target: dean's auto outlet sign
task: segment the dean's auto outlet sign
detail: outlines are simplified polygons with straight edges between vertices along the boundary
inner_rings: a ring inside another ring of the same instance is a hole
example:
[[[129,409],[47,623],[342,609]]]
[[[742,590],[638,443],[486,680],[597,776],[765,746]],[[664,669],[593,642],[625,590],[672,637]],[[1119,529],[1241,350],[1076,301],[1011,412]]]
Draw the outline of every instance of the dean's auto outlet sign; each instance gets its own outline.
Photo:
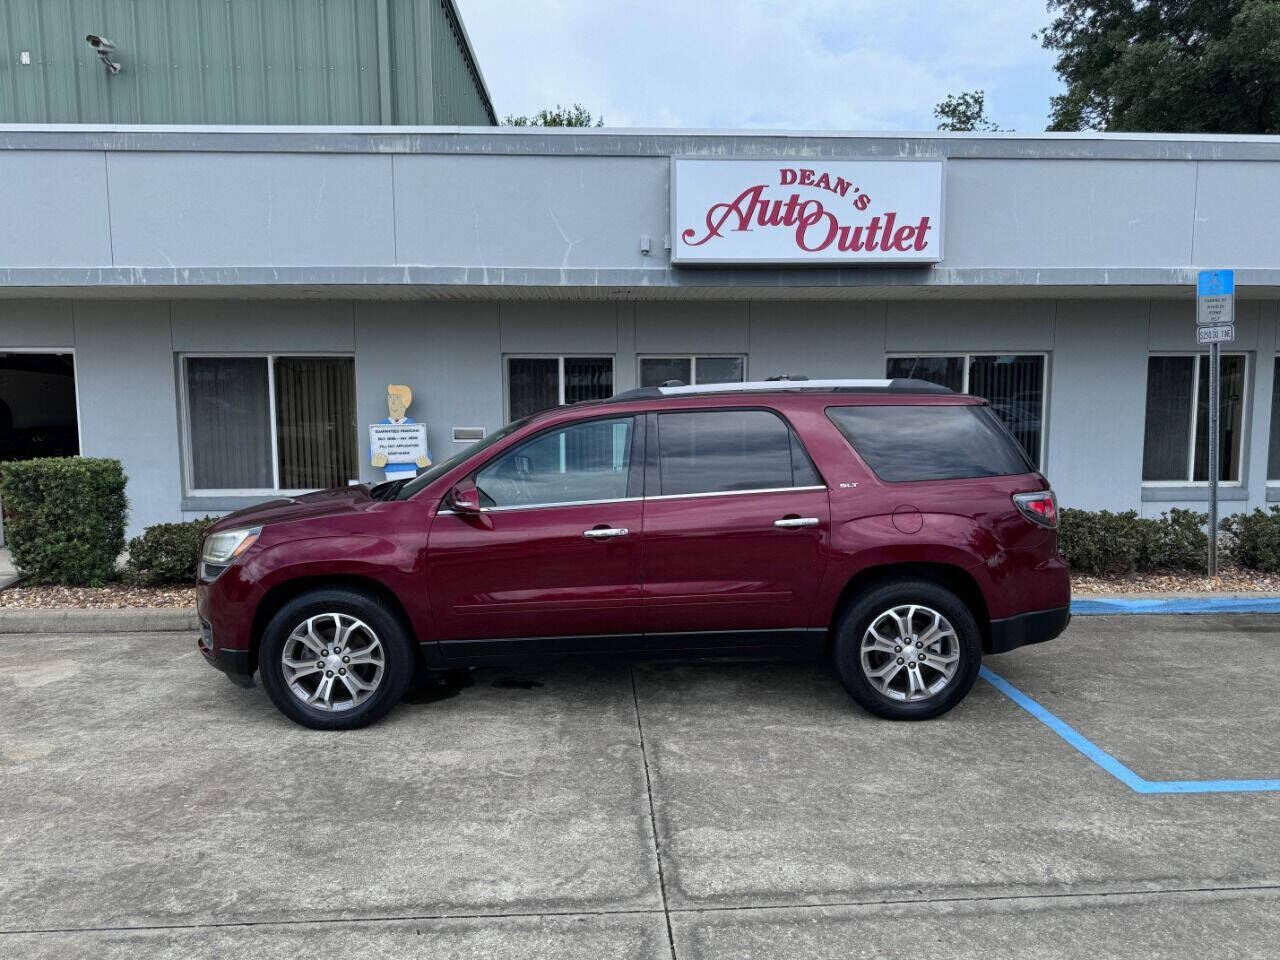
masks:
[[[833,265],[934,263],[942,259],[941,222],[943,163],[931,161],[725,161],[674,160],[672,175],[672,261],[677,264],[798,264]]]

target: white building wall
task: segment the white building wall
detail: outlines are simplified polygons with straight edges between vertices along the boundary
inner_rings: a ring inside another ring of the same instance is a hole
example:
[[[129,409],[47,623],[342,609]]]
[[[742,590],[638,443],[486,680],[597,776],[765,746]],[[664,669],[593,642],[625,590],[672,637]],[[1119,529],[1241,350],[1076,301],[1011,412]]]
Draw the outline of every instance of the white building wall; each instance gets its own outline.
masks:
[[[382,475],[368,464],[367,425],[387,418],[386,387],[389,383],[407,384],[414,394],[408,416],[427,423],[429,448],[434,459],[448,458],[462,447],[451,442],[452,426],[482,426],[489,432],[503,424],[499,304],[490,302],[359,302],[355,304],[357,419],[361,457],[361,480],[380,480]]]
[[[1045,468],[1064,506],[1159,513],[1176,506],[1205,509],[1204,487],[1144,487],[1141,481],[1147,361],[1152,352],[1194,352],[1194,301],[1088,299],[937,301],[576,301],[0,300],[4,346],[75,351],[82,451],[87,455],[118,457],[129,475],[130,533],[148,524],[220,512],[252,501],[220,497],[191,497],[183,489],[177,360],[186,353],[354,355],[362,480],[378,479],[364,455],[366,425],[386,417],[385,386],[405,382],[415,391],[411,415],[428,423],[431,451],[438,460],[462,448],[450,438],[453,426],[495,429],[505,423],[504,357],[515,354],[607,355],[614,359],[615,390],[635,386],[639,356],[655,354],[737,353],[745,355],[751,379],[784,373],[824,377],[882,377],[887,356],[896,353],[1043,352],[1048,355]],[[1280,301],[1239,301],[1237,348],[1250,357],[1242,484],[1223,488],[1223,512],[1265,505],[1274,357],[1280,346]]]
[[[1047,470],[1065,507],[1124,510],[1140,507],[1150,302],[1146,301],[1081,300],[1056,302],[1050,373]]]
[[[151,524],[182,520],[176,380],[168,301],[77,301],[74,305],[76,383],[79,402],[81,453],[86,456],[121,459],[128,482],[126,492],[130,500],[129,535]]]

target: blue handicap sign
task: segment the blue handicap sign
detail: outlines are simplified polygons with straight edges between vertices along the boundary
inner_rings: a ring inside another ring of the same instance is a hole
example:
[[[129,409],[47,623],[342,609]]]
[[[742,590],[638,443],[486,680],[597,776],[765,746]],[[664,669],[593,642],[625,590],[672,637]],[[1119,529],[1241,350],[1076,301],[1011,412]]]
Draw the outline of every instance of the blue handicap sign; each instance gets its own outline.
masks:
[[[1198,272],[1197,287],[1197,297],[1230,295],[1234,294],[1234,270],[1203,270]]]

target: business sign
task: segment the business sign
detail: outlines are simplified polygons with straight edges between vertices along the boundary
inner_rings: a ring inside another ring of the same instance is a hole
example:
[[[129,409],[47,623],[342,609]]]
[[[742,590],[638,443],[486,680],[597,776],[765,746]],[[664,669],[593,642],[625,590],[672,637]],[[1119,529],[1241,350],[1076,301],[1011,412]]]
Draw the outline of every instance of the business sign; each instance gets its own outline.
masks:
[[[371,455],[375,457],[380,454],[386,459],[381,464],[413,464],[421,457],[427,457],[427,427],[425,423],[410,422],[406,423],[383,423],[369,425],[370,449]]]
[[[767,161],[675,159],[672,174],[672,261],[676,264],[804,264],[844,266],[866,264],[925,264],[942,260],[942,212],[943,163],[934,161]]]

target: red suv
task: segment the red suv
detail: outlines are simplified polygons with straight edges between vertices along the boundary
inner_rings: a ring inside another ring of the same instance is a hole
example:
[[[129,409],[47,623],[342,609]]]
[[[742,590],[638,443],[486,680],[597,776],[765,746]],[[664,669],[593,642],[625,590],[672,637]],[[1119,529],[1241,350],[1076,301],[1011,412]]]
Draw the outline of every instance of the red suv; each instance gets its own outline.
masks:
[[[271,699],[290,719],[317,728],[352,728],[371,723],[393,708],[418,676],[461,668],[568,657],[664,658],[709,657],[828,658],[849,694],[872,714],[895,719],[933,718],[959,703],[976,680],[982,656],[1057,637],[1069,621],[1069,577],[1056,548],[1056,501],[1046,481],[984,401],[920,381],[785,381],[648,388],[544,412],[511,424],[416,478],[281,499],[229,515],[210,527],[202,547],[198,601],[205,659],[246,687],[257,670]]]

